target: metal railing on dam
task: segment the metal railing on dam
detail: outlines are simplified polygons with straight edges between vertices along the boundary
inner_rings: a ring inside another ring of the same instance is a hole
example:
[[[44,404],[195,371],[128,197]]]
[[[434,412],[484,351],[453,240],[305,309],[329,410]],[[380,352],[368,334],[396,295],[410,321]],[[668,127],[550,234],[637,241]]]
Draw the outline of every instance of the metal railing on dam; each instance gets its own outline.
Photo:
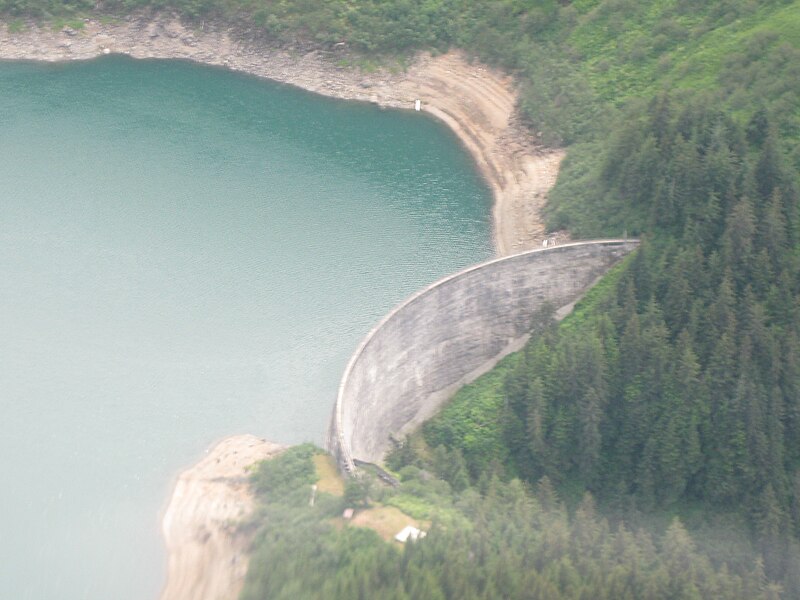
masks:
[[[455,391],[491,369],[502,357],[522,347],[528,339],[535,317],[546,303],[563,315],[609,269],[637,246],[639,241],[617,239],[571,243],[526,252],[485,262],[444,278],[413,295],[385,316],[364,339],[350,360],[341,380],[327,436],[327,445],[343,470],[352,473],[355,469],[354,459],[379,464],[389,447],[391,437],[401,437],[432,416]]]

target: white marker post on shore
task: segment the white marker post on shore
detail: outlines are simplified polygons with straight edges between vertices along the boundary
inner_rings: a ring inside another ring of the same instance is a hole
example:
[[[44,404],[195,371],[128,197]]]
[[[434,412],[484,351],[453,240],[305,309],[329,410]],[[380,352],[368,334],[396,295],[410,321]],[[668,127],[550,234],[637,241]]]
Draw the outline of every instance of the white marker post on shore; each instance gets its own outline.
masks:
[[[421,109],[421,102],[418,98],[416,101],[415,99],[415,109],[416,111],[420,111]]]
[[[311,488],[311,494],[309,502],[309,506],[314,506],[317,489],[317,485],[312,483]]]

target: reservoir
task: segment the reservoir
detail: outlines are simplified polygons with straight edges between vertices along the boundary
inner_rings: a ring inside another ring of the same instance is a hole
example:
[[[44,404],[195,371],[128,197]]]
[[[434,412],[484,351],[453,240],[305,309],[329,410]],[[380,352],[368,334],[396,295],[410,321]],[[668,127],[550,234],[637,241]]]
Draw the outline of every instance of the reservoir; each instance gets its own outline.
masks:
[[[0,508],[0,598],[27,600],[139,600],[158,597],[166,562],[159,535],[160,515],[176,473],[197,460],[216,439],[247,432],[281,443],[322,442],[339,379],[352,350],[382,315],[406,296],[438,278],[491,256],[490,194],[465,151],[445,127],[415,112],[384,111],[370,105],[334,101],[244,75],[173,61],[139,61],[113,56],[89,62],[65,64],[0,63]]]

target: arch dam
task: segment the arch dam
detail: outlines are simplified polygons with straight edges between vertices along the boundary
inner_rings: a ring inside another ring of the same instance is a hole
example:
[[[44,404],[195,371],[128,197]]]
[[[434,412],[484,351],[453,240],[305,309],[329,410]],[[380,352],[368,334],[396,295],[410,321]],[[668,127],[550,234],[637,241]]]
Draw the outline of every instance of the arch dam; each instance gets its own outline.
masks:
[[[380,463],[395,439],[402,437],[431,417],[457,390],[491,369],[500,359],[524,346],[542,308],[547,305],[556,310],[556,318],[562,318],[593,284],[638,245],[638,240],[613,239],[571,243],[526,252],[485,262],[444,278],[413,295],[394,309],[367,335],[351,358],[341,380],[327,435],[327,446],[344,472],[354,473],[358,462]]]

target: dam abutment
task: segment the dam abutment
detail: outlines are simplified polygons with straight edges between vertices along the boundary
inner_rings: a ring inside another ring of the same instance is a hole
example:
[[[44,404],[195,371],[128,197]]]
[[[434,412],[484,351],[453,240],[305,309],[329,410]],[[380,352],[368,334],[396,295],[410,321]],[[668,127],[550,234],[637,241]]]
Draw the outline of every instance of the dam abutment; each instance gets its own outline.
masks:
[[[402,437],[431,417],[457,390],[489,370],[504,356],[523,347],[538,316],[546,304],[563,314],[605,273],[638,245],[638,240],[600,240],[572,243],[530,251],[485,262],[444,278],[413,295],[385,316],[364,339],[350,360],[341,380],[327,436],[327,446],[345,472],[354,472],[356,460],[380,464],[393,438]]]

